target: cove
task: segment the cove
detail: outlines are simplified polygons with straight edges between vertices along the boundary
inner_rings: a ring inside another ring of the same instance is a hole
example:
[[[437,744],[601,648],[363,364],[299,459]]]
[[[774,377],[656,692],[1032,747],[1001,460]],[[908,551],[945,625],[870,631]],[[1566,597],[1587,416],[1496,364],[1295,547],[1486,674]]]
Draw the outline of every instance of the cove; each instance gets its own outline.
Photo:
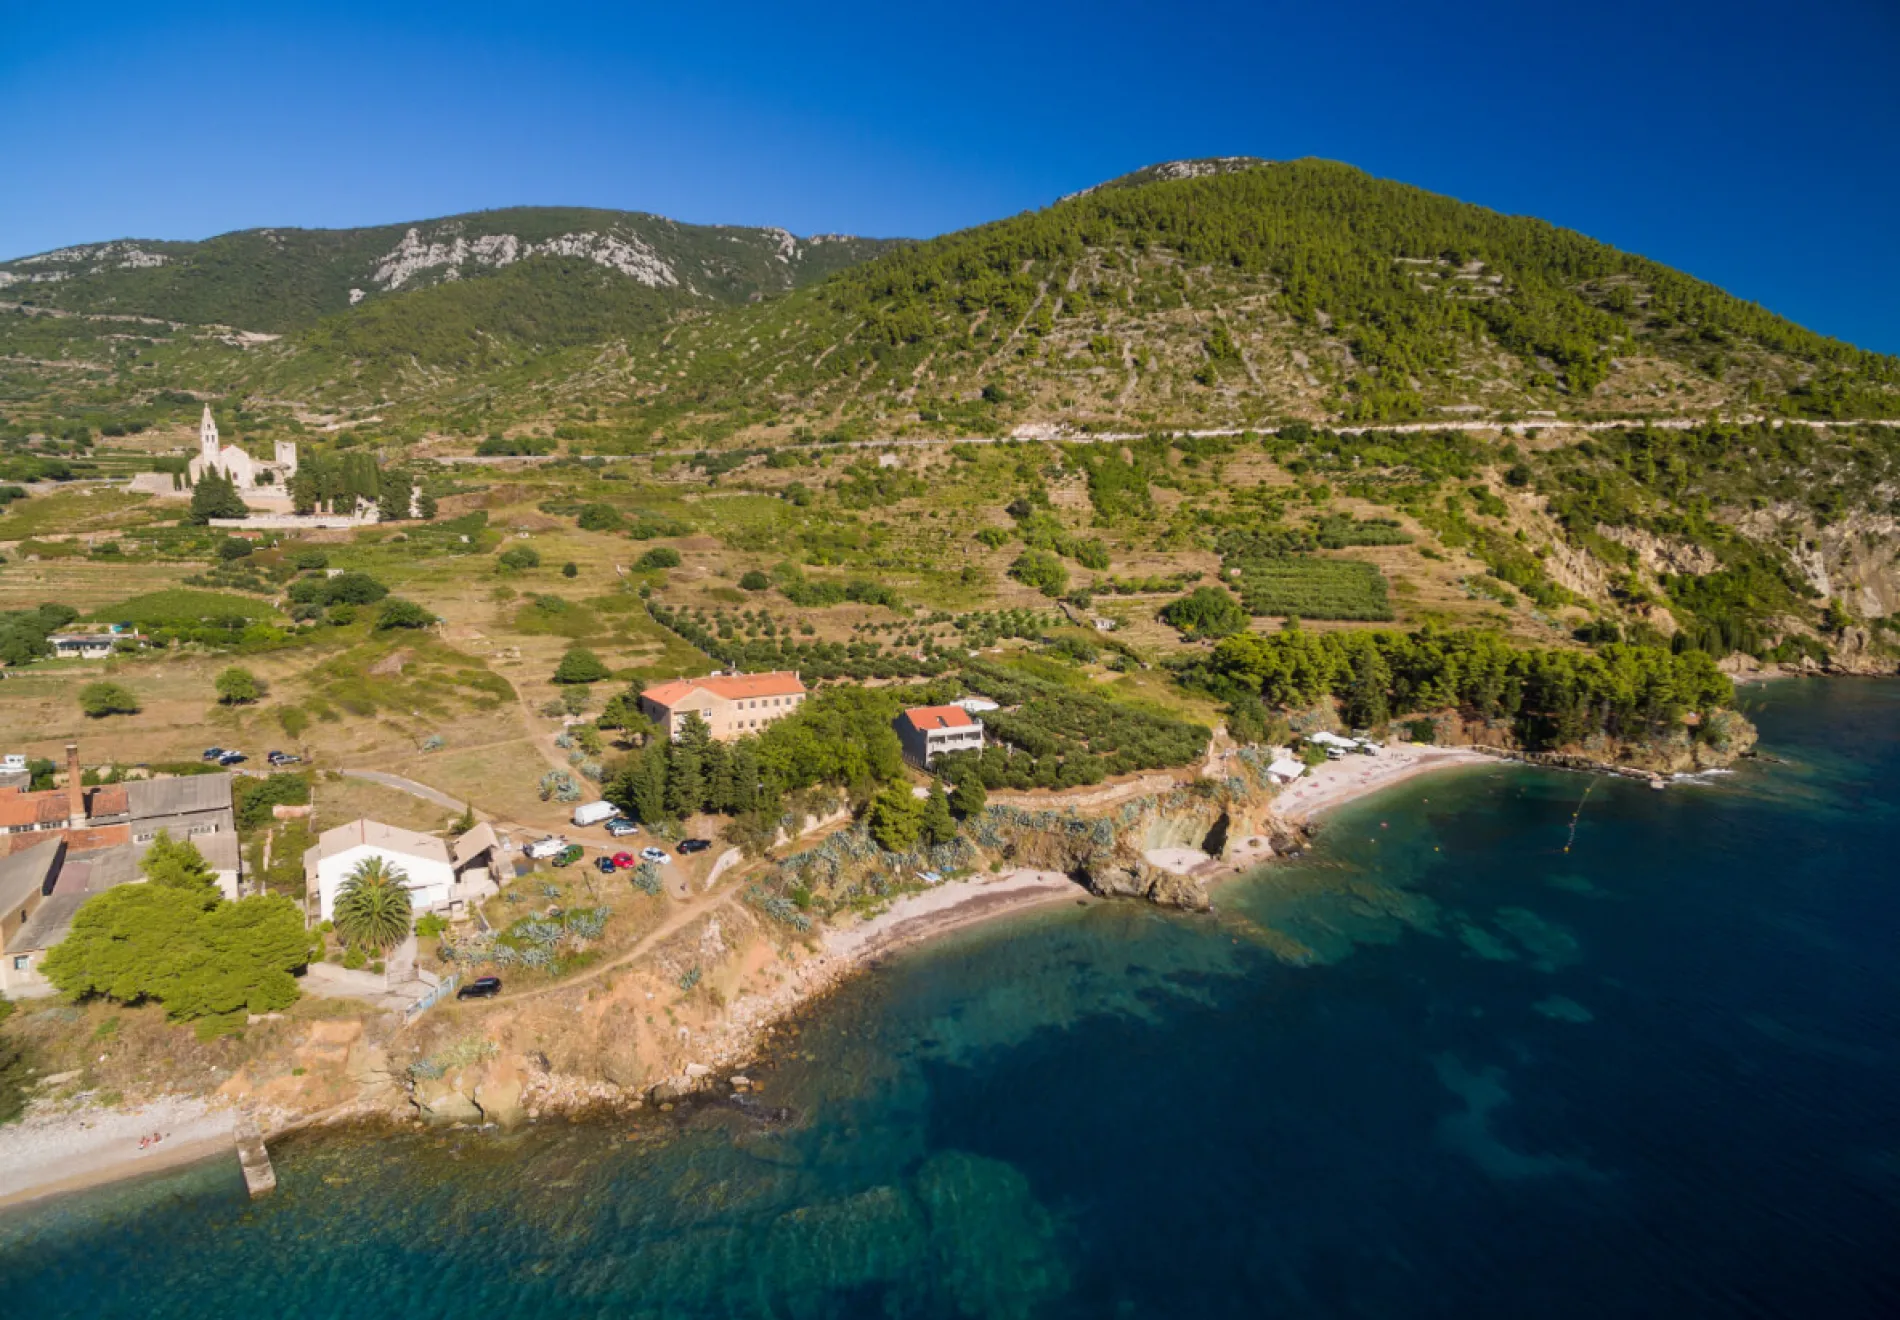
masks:
[[[793,1044],[761,1062],[765,1110],[717,1103],[634,1124],[554,1124],[517,1134],[329,1135],[291,1140],[277,1149],[278,1194],[251,1204],[227,1162],[0,1215],[0,1277],[20,1313],[50,1316],[1048,1316],[1893,1315],[1900,1306],[1900,976],[1892,957],[1900,916],[1900,685],[1801,680],[1755,689],[1748,698],[1768,761],[1657,794],[1636,783],[1497,766],[1427,776],[1329,817],[1312,854],[1222,886],[1212,918],[1125,904],[1039,911],[898,956],[804,1014]]]

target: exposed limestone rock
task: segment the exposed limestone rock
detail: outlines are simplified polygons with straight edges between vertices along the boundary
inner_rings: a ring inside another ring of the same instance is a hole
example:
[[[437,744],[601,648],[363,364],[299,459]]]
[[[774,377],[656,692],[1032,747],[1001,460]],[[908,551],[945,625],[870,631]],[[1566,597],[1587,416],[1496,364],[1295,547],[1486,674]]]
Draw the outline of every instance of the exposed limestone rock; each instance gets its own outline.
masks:
[[[475,1086],[472,1102],[485,1118],[507,1128],[515,1127],[525,1119],[523,1099],[525,1088],[524,1081],[519,1074],[510,1069],[495,1070],[491,1068],[484,1070]]]
[[[1208,911],[1211,907],[1211,902],[1204,887],[1193,877],[1157,870],[1147,897],[1156,904],[1191,911]]]
[[[1634,552],[1645,569],[1655,574],[1702,575],[1713,572],[1720,567],[1720,560],[1709,550],[1686,540],[1664,536],[1639,528],[1598,524],[1597,533],[1606,539],[1624,546]]]
[[[459,1073],[439,1078],[419,1080],[416,1084],[413,1097],[417,1110],[425,1121],[436,1124],[482,1121],[483,1112],[471,1096],[461,1089],[461,1079]]]

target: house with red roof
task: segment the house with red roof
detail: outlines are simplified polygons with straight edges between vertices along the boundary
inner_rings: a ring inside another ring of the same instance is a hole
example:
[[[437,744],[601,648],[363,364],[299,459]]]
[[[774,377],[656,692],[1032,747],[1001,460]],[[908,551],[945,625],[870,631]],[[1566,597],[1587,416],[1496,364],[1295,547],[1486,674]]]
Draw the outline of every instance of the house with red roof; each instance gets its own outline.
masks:
[[[984,725],[958,704],[907,709],[893,722],[907,760],[922,769],[928,769],[937,757],[947,752],[980,751],[984,742]]]
[[[796,673],[783,671],[760,674],[715,674],[702,678],[677,679],[645,689],[640,695],[640,710],[677,740],[688,715],[696,714],[704,721],[716,740],[726,741],[757,732],[796,709],[806,698],[807,690]]]

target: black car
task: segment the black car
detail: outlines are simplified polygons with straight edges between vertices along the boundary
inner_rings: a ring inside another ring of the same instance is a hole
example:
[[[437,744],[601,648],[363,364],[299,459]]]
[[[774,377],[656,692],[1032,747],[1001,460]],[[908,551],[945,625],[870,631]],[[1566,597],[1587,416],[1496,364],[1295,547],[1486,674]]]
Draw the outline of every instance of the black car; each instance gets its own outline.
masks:
[[[499,977],[483,976],[459,988],[457,992],[457,999],[490,998],[498,994],[503,986]]]
[[[204,750],[201,759],[208,762],[217,761],[225,755],[225,749],[218,747],[212,747]]]
[[[610,856],[601,856],[596,859],[595,864],[601,874],[613,874],[616,870],[616,865]]]
[[[691,854],[708,850],[712,846],[709,840],[694,838],[681,840],[677,847],[677,851],[681,854]]]

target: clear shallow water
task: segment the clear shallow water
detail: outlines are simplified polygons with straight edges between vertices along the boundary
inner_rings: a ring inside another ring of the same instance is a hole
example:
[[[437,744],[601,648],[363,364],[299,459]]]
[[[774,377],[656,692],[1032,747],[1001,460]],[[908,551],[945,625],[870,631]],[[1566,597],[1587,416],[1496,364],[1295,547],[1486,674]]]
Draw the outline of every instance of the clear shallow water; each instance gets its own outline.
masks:
[[[1900,684],[1785,683],[1757,699],[1765,749],[1790,761],[1660,793],[1622,782],[1490,767],[1424,779],[1333,818],[1314,857],[1223,888],[1212,921],[1126,905],[1043,912],[898,959],[806,1016],[797,1044],[766,1069],[767,1099],[798,1114],[776,1128],[720,1106],[668,1124],[552,1127],[498,1140],[460,1134],[284,1143],[275,1198],[246,1203],[232,1162],[0,1218],[0,1274],[10,1306],[34,1316],[1052,1316],[1889,1315],[1900,1313],[1900,862]]]

